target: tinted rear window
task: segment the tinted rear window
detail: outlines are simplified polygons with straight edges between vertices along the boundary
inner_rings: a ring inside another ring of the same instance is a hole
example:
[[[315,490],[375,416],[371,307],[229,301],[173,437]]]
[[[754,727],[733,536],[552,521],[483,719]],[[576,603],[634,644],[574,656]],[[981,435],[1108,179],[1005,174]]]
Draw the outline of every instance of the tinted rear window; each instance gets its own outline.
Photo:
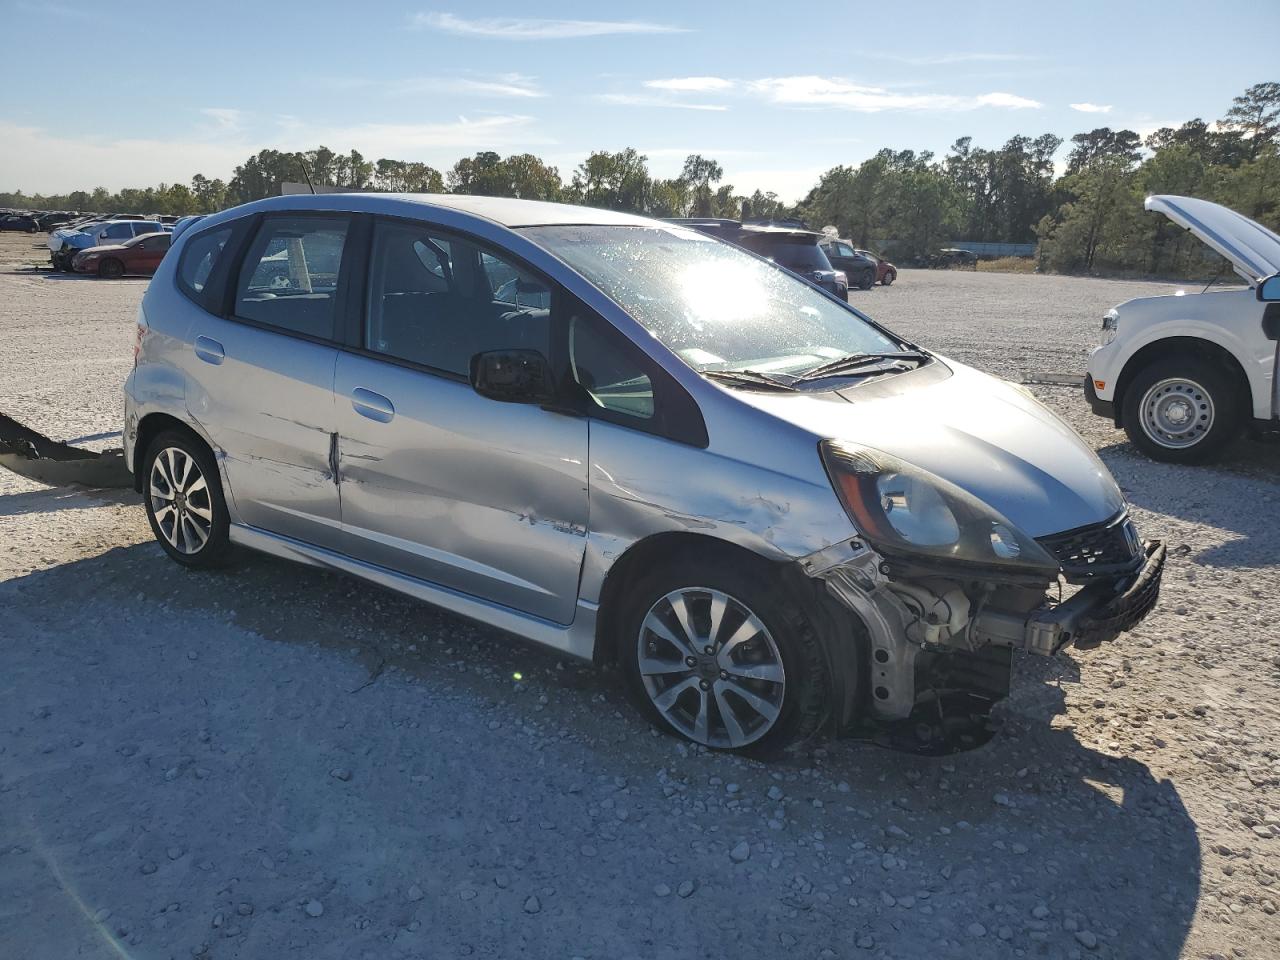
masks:
[[[183,250],[178,269],[178,284],[185,293],[202,306],[206,306],[205,288],[210,275],[217,264],[232,234],[232,226],[226,226],[192,237]]]
[[[816,243],[782,238],[756,239],[752,238],[743,242],[742,246],[791,270],[802,273],[817,271],[828,271],[833,269],[826,255]]]

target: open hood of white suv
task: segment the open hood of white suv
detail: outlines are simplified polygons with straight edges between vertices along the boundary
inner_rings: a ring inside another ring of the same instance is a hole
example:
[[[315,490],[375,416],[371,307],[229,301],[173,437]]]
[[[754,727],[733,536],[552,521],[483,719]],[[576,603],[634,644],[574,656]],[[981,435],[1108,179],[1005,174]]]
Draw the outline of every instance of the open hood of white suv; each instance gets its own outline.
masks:
[[[1153,195],[1144,200],[1146,210],[1163,214],[1175,223],[1191,231],[1201,240],[1232,263],[1236,273],[1252,285],[1280,272],[1280,236],[1259,224],[1224,206],[1203,200],[1172,195]]]

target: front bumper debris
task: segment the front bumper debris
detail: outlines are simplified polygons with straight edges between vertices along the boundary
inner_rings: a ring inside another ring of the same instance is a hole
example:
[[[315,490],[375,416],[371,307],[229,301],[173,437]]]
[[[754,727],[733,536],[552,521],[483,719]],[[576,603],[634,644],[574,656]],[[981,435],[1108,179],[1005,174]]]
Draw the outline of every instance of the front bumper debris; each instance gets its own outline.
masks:
[[[1039,655],[1052,656],[1071,643],[1082,649],[1088,649],[1113,640],[1142,621],[1154,607],[1158,599],[1167,550],[1158,540],[1144,543],[1145,559],[1140,567],[1130,575],[1093,581],[1062,603],[1043,606],[1024,616],[996,611],[983,611],[975,618],[970,632],[975,641],[1017,647]]]

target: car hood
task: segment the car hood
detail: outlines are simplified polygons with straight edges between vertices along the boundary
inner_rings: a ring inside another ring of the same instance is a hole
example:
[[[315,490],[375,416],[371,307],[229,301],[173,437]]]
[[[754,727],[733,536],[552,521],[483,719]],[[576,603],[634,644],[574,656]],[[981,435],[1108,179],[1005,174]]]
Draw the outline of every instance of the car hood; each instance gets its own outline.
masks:
[[[1144,206],[1147,210],[1165,215],[1176,224],[1191,231],[1202,241],[1231,262],[1236,273],[1252,285],[1280,272],[1280,236],[1257,223],[1226,207],[1204,200],[1171,195],[1157,195],[1146,198]]]
[[[744,401],[812,433],[817,440],[830,438],[865,445],[905,460],[959,486],[992,507],[1035,538],[1108,520],[1124,508],[1124,498],[1113,478],[1092,449],[1068,425],[1033,398],[1008,383],[941,357],[929,367],[840,390],[836,393],[790,394],[734,390]]]
[[[108,252],[117,252],[126,250],[131,248],[118,244],[95,246],[85,248],[80,251],[80,255],[100,254]]]

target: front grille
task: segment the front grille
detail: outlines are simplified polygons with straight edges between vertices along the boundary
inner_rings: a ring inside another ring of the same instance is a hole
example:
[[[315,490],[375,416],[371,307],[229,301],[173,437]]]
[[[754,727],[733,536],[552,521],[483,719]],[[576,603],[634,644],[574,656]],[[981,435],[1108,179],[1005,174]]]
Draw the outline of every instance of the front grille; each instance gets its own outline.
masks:
[[[1143,560],[1142,544],[1127,513],[1112,520],[1040,538],[1037,542],[1057,559],[1068,581],[1079,582],[1127,572],[1137,568]]]

